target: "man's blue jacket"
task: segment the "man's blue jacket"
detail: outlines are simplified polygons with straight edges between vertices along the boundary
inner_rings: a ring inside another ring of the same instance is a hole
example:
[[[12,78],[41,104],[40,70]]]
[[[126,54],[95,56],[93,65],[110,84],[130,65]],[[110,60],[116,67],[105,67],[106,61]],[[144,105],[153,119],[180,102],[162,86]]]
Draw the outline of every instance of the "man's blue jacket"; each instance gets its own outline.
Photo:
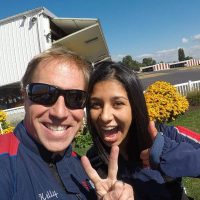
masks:
[[[66,151],[65,155],[53,164],[58,170],[51,170],[51,163],[47,162],[42,158],[40,149],[37,143],[29,136],[22,122],[16,128],[13,133],[2,135],[0,137],[0,200],[55,200],[60,199],[64,200],[91,199],[96,199],[96,195],[82,166],[79,158],[72,150],[71,145]],[[60,183],[55,177],[54,172],[59,176]]]
[[[165,126],[163,123],[159,128],[162,133],[158,133],[151,148],[150,153],[150,159],[151,167],[155,169],[159,169],[163,174],[174,178],[181,177],[200,177],[200,134],[194,132],[184,127],[180,126],[175,127],[173,126]]]

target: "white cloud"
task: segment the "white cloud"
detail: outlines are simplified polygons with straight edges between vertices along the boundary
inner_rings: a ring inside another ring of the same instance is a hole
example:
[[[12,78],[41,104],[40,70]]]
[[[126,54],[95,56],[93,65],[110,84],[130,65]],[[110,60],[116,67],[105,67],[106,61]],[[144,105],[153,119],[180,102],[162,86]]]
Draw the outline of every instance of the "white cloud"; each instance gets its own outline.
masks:
[[[147,54],[148,53],[137,56],[137,58],[146,58],[151,57],[155,54],[149,54],[151,53]]]
[[[168,49],[166,50],[161,50],[156,52],[156,53],[161,54],[168,54],[171,53],[169,54],[174,53],[174,51],[178,50],[176,49]]]
[[[121,61],[123,57],[128,56],[126,55],[131,55],[133,59],[138,61],[141,62],[142,62],[143,58],[152,57],[157,63],[162,61],[168,63],[176,61],[178,61],[178,50],[179,48],[183,48],[185,53],[185,56],[190,56],[196,59],[200,59],[200,45],[194,45],[195,44],[199,44],[200,40],[200,33],[195,35],[194,35],[189,39],[185,37],[184,36],[181,40],[183,44],[189,44],[189,42],[193,40],[193,45],[194,46],[186,47],[178,47],[174,49],[169,49],[161,50],[156,52],[150,53],[146,53],[136,56],[129,53],[126,54],[112,55],[112,59],[115,61]]]
[[[200,40],[200,34],[196,34],[198,35],[194,35],[192,38],[195,40]]]
[[[115,55],[111,56],[113,61],[117,61],[115,62],[121,61],[123,57],[127,56],[129,54],[124,55],[126,54],[122,55],[124,54],[118,54],[120,55]]]
[[[137,58],[135,59],[137,59],[141,62],[143,58],[147,57],[151,57],[158,62],[164,61],[162,62],[168,62],[177,61],[178,53],[178,49],[169,49],[167,50],[161,50],[151,54],[145,54],[137,56]]]
[[[196,45],[191,47],[190,48],[184,49],[186,57],[187,56],[191,56],[196,59],[200,59],[200,45]]]
[[[174,49],[168,49],[162,50],[152,53],[146,53],[141,55],[135,56],[133,56],[131,54],[127,54],[127,55],[131,55],[132,57],[134,59],[140,62],[142,62],[143,58],[151,57],[152,58],[155,60],[156,60],[157,63],[162,61],[168,63],[176,61],[178,61],[178,49],[183,47],[178,47]],[[188,48],[183,48],[185,53],[185,56],[190,56],[196,59],[200,59],[200,45],[196,45]],[[112,56],[112,59],[115,61],[121,61],[122,58],[126,56],[126,55],[120,55],[116,56]]]
[[[182,43],[188,43],[189,41],[190,40],[184,37],[182,39]]]

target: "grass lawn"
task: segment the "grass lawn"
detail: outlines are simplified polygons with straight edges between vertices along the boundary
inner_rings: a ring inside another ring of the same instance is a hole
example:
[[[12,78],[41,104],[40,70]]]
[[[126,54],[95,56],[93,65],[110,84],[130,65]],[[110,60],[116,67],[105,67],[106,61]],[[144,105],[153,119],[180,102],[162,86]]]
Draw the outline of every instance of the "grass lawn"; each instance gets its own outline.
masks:
[[[183,185],[184,185],[186,189],[187,195],[195,200],[200,200],[200,190],[199,192],[200,184],[200,179],[198,178],[183,178]]]
[[[196,132],[200,133],[200,106],[196,107],[194,107],[192,108],[182,116],[181,116],[178,118],[173,122],[169,123],[171,125],[181,125],[186,127]],[[188,196],[192,197],[195,200],[200,200],[200,179],[198,178],[183,178],[183,183],[186,189]]]
[[[173,125],[179,125],[184,126],[198,133],[200,133],[200,106],[195,106],[197,107],[193,107],[188,110],[190,111],[187,111],[184,115],[180,116],[174,121],[168,124]]]

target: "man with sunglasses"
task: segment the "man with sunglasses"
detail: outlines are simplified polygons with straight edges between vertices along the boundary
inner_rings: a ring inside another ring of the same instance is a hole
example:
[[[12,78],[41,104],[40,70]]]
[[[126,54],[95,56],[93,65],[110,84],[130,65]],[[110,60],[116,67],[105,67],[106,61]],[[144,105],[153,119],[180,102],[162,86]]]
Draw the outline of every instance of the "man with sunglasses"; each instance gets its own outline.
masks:
[[[85,157],[82,160],[85,171],[81,164],[80,159],[72,150],[71,144],[74,138],[81,126],[84,113],[84,108],[87,95],[86,90],[89,77],[90,67],[88,63],[77,55],[60,48],[52,48],[40,54],[32,59],[29,63],[26,71],[21,81],[24,98],[25,114],[24,120],[18,124],[13,133],[0,136],[0,199],[3,200],[33,200],[74,199],[114,199],[133,200],[133,192],[131,186],[117,180],[117,159],[119,151],[118,147],[114,147],[111,152],[107,179],[101,179]]]

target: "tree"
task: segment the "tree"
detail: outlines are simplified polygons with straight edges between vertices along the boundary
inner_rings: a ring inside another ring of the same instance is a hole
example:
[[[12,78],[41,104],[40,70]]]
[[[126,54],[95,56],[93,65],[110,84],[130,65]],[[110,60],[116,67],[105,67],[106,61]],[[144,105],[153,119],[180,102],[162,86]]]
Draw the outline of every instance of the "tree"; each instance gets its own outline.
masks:
[[[122,63],[127,66],[130,67],[132,67],[133,61],[132,57],[129,55],[126,56],[122,58]]]
[[[184,60],[189,60],[194,58],[190,56],[188,56],[184,58],[186,59]]]
[[[180,61],[184,61],[185,59],[185,54],[183,48],[179,48],[178,51],[178,60]]]
[[[157,62],[150,57],[147,58],[143,58],[143,62],[142,62],[144,66],[149,66],[157,64],[155,63]]]
[[[142,66],[142,64],[132,59],[133,58],[129,55],[128,55],[122,58],[122,64],[126,65],[127,66],[136,71],[139,71],[140,70],[140,66]]]

